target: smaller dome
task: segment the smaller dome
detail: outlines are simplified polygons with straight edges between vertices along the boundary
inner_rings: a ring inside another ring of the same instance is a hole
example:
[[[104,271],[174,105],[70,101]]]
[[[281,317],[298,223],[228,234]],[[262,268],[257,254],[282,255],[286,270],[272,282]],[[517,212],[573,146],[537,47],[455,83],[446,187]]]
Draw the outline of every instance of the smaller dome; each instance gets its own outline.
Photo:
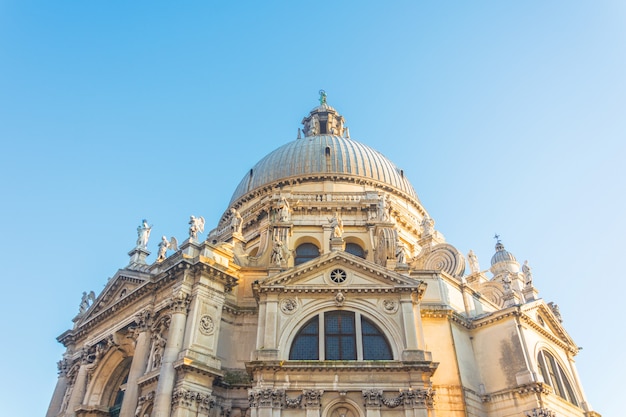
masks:
[[[517,262],[515,256],[509,252],[505,250],[504,246],[498,239],[498,241],[495,247],[496,253],[492,256],[491,261],[491,265],[495,265],[496,263],[505,262]]]
[[[509,273],[518,274],[520,267],[514,255],[509,252],[505,250],[504,246],[498,238],[495,248],[497,252],[492,256],[491,261],[491,267],[490,269],[494,276],[496,277],[502,273]]]

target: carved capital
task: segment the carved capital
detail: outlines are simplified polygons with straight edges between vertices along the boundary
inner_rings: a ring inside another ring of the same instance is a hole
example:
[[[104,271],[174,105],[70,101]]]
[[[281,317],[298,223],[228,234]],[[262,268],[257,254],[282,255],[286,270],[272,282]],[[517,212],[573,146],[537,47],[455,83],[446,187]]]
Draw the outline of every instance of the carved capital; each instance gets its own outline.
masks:
[[[184,407],[189,408],[196,407],[201,410],[207,410],[215,406],[215,399],[211,395],[181,388],[176,388],[172,395],[172,408]]]
[[[188,307],[190,303],[190,298],[188,294],[183,291],[178,291],[170,300],[170,308],[173,313],[181,313],[186,314]]]
[[[152,315],[150,311],[146,310],[145,310],[143,311],[142,311],[136,316],[135,321],[137,325],[136,328],[138,332],[143,332],[148,330],[152,323]]]
[[[58,376],[61,377],[66,377],[69,371],[70,367],[70,363],[67,358],[63,357],[60,361],[57,362],[58,372]]]
[[[382,389],[370,389],[366,390],[363,390],[362,393],[364,401],[364,407],[380,407],[382,403],[381,398],[382,400],[382,393],[383,393]]]
[[[283,402],[286,393],[282,390],[276,390],[269,388],[265,388],[267,389],[250,390],[248,400],[249,398],[250,407],[265,407],[282,408]]]
[[[321,407],[321,397],[324,391],[322,390],[303,390],[304,405],[308,408],[311,407]]]
[[[407,392],[403,392],[402,394],[405,406],[407,407],[434,408],[435,396],[436,392],[431,389],[421,389],[419,390],[412,390]]]
[[[544,407],[545,408],[535,408],[532,410],[525,412],[525,416],[528,417],[556,417],[556,413]]]

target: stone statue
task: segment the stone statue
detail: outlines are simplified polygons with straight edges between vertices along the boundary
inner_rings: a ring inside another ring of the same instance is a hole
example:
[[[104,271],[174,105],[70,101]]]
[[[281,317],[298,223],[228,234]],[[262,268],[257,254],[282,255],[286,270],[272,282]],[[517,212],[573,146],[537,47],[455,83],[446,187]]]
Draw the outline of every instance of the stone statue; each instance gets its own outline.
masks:
[[[311,136],[318,135],[320,131],[320,127],[318,119],[316,115],[313,115],[309,123],[309,136]]]
[[[503,288],[505,293],[507,293],[511,291],[511,284],[510,273],[507,272],[502,279]]]
[[[341,219],[338,214],[337,212],[333,217],[329,219],[330,225],[332,228],[333,234],[333,238],[341,238],[343,234],[343,223]]]
[[[155,369],[159,367],[162,361],[164,349],[166,344],[166,340],[158,332],[154,334],[153,350],[152,359],[152,364],[151,369]]]
[[[395,254],[396,260],[398,264],[404,264],[406,263],[406,259],[405,248],[402,242],[398,239],[397,241],[396,239],[396,249]]]
[[[432,235],[434,232],[434,225],[435,223],[433,219],[431,219],[427,214],[423,219],[421,223],[422,229],[422,233],[424,237]]]
[[[471,273],[474,274],[480,272],[480,269],[478,259],[475,253],[470,248],[470,250],[468,254],[468,259],[470,267]]]
[[[231,208],[230,210],[231,214],[231,222],[230,226],[233,233],[237,233],[241,234],[242,232],[243,219],[241,215],[235,208]]]
[[[79,307],[79,313],[81,314],[86,312],[96,299],[94,291],[90,291],[88,295],[85,291],[83,293]]]
[[[383,195],[379,197],[377,205],[377,210],[378,220],[383,221],[388,221],[389,219],[389,215],[387,205],[387,195]]]
[[[171,237],[170,241],[167,240],[166,236],[162,236],[162,239],[158,246],[159,248],[158,253],[157,262],[161,262],[166,259],[166,253],[169,248],[174,251],[178,251],[178,245],[176,237]]]
[[[528,260],[525,260],[525,261],[522,267],[522,271],[525,279],[525,285],[528,286],[532,286],[532,280],[533,280],[531,267],[528,264]]]
[[[279,221],[282,222],[288,222],[290,219],[290,206],[287,200],[284,196],[281,196],[278,208],[279,210]]]
[[[143,219],[141,225],[137,227],[137,232],[138,236],[136,245],[140,248],[146,248],[152,227],[153,226],[149,226],[146,219]]]
[[[193,214],[190,218],[189,225],[190,225],[189,230],[189,236],[191,240],[197,240],[198,233],[202,233],[204,230],[205,221],[203,217],[200,217],[196,218]]]
[[[279,266],[280,266],[284,259],[282,251],[283,251],[283,244],[280,239],[276,235],[274,238],[272,250],[271,260],[272,264]]]

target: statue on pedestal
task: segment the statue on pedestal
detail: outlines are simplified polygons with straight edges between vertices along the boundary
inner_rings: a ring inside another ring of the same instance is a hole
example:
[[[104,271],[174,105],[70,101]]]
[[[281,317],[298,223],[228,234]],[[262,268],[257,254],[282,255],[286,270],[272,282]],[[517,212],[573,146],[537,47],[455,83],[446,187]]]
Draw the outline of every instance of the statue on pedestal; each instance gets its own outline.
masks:
[[[146,219],[143,219],[141,225],[137,227],[137,232],[138,236],[136,246],[140,248],[146,248],[152,227],[153,226],[149,226]]]
[[[197,240],[197,237],[198,233],[202,233],[204,230],[205,221],[203,217],[200,217],[196,218],[193,214],[190,218],[189,225],[190,225],[189,230],[189,236],[191,240]]]

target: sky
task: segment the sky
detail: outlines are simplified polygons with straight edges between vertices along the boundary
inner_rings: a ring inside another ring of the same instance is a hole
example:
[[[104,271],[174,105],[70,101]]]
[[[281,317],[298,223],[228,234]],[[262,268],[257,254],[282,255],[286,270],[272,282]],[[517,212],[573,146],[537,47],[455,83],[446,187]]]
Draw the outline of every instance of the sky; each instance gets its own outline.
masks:
[[[57,378],[56,364],[65,349],[55,338],[73,325],[83,291],[99,293],[115,271],[127,265],[142,218],[154,226],[149,260],[155,260],[159,235],[185,240],[189,215],[204,216],[208,229],[215,227],[239,181],[258,160],[276,148],[295,139],[303,117],[318,104],[318,90],[325,89],[329,103],[344,116],[352,138],[375,148],[403,169],[442,235],[463,253],[473,249],[485,270],[494,252],[495,232],[521,263],[528,259],[540,297],[559,304],[564,326],[582,350],[575,360],[589,403],[606,417],[622,415],[622,377],[626,372],[626,362],[621,355],[626,337],[621,321],[624,283],[619,266],[624,262],[626,157],[626,3],[622,1],[416,1],[266,2],[54,1],[4,0],[0,2],[0,239],[1,281],[5,295],[0,311],[4,336],[0,348],[2,414],[18,417],[45,415]]]

